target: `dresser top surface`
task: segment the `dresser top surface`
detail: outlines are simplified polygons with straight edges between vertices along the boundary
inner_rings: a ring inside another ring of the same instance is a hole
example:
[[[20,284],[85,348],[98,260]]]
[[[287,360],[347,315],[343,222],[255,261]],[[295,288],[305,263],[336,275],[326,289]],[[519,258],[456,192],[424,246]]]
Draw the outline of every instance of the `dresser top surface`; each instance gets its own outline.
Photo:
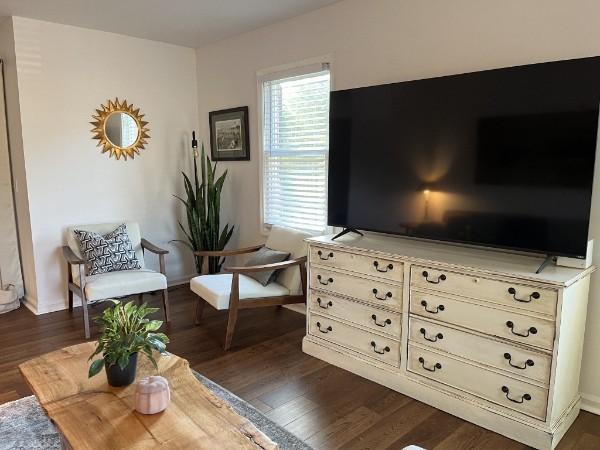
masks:
[[[563,286],[567,286],[595,271],[595,266],[584,269],[567,268],[549,265],[539,274],[535,273],[543,261],[542,257],[531,256],[477,248],[399,237],[382,235],[374,233],[365,233],[365,236],[346,235],[332,241],[333,234],[306,239],[311,244],[371,253],[409,260],[414,263],[429,264],[441,264],[504,276],[516,277],[525,280]]]

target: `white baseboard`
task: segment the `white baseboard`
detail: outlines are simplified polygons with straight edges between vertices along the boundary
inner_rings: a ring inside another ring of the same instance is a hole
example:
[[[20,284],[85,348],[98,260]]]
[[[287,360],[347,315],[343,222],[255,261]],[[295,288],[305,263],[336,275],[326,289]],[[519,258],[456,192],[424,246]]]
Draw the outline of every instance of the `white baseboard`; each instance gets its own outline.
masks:
[[[37,315],[39,314],[37,308],[37,302],[30,298],[29,296],[25,295],[22,299],[21,303],[34,314]]]
[[[600,397],[592,394],[581,393],[582,402],[581,403],[581,409],[600,416]]]

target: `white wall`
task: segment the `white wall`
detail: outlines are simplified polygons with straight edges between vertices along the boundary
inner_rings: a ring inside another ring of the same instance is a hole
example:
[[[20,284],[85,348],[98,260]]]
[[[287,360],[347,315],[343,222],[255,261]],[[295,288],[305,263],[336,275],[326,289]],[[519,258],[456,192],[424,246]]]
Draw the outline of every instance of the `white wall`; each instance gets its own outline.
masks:
[[[335,89],[340,89],[538,62],[600,55],[600,2],[593,0],[532,0],[508,2],[472,0],[346,0],[320,10],[201,48],[197,50],[199,109],[203,137],[208,142],[208,111],[244,105],[250,106],[251,161],[224,163],[231,175],[225,192],[224,207],[230,220],[239,226],[234,244],[250,244],[261,240],[259,217],[259,185],[256,71],[326,54],[333,55],[333,83]],[[600,273],[593,276],[582,378],[582,390],[586,395],[587,405],[600,411],[600,402],[594,405],[592,400],[600,400],[600,385],[597,381],[600,368]],[[591,235],[600,241],[600,172],[598,168],[594,193]],[[596,261],[600,263],[600,245],[596,245]]]
[[[172,250],[167,259],[167,272],[171,281],[193,274],[192,256],[167,241],[179,237],[177,220],[182,210],[171,195],[182,191],[180,171],[189,167],[191,154],[189,150],[190,133],[198,123],[195,62],[193,49],[108,33],[16,17],[13,21],[22,133],[22,156],[26,169],[28,206],[35,273],[35,289],[27,289],[26,302],[38,314],[66,307],[66,268],[59,249],[64,241],[64,231],[67,225],[116,221],[126,219],[140,222],[143,235],[156,244]],[[132,102],[144,112],[149,123],[151,138],[147,147],[135,160],[118,161],[100,153],[91,134],[91,116],[101,104],[116,97]],[[149,254],[146,261],[157,268],[157,261]]]

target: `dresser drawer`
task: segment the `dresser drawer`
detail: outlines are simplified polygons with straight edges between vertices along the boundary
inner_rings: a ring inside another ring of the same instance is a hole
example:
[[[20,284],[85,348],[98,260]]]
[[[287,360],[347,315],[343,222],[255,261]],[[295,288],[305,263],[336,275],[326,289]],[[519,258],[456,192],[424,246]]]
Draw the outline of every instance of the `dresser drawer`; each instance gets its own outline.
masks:
[[[359,277],[323,268],[312,266],[310,270],[310,284],[311,288],[323,290],[355,298],[376,304],[397,309],[401,309],[402,303],[402,286],[390,284],[377,280],[373,280]]]
[[[539,318],[511,311],[506,311],[477,303],[460,300],[455,297],[439,295],[411,290],[410,295],[410,313],[457,325],[491,335],[550,350],[553,348],[555,325],[554,321]]]
[[[311,290],[310,295],[309,307],[311,311],[327,316],[331,316],[343,319],[374,330],[381,333],[386,334],[395,339],[400,339],[401,327],[401,313],[387,311],[375,308],[371,306],[321,292]]]
[[[557,290],[490,279],[473,275],[464,274],[421,266],[412,266],[411,271],[411,287],[425,288],[483,300],[532,312],[556,316]]]
[[[403,263],[391,260],[366,255],[362,255],[331,249],[311,246],[310,255],[310,262],[314,264],[346,270],[387,279],[399,283],[403,281]]]
[[[395,340],[362,330],[321,315],[311,313],[309,319],[309,333],[312,335],[361,353],[365,355],[396,367],[399,367],[400,359],[399,342]]]
[[[489,401],[506,407],[541,420],[545,420],[548,397],[548,390],[468,363],[466,361],[422,349],[413,345],[409,345],[408,356],[408,367],[409,371],[469,393]]]
[[[437,323],[424,320],[412,315],[409,320],[409,326],[410,332],[409,339],[413,342],[430,347],[480,363],[501,369],[544,383],[549,383],[552,359],[551,355],[522,348],[508,342],[500,342],[453,328]]]

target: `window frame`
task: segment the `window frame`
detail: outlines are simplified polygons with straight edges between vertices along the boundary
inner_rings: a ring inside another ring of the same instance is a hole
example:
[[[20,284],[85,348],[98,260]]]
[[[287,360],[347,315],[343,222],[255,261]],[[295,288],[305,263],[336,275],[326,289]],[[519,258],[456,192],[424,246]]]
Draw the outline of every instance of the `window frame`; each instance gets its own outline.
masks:
[[[264,136],[263,132],[264,120],[264,112],[263,83],[267,81],[271,81],[289,77],[304,75],[311,73],[319,72],[323,70],[324,65],[328,65],[330,80],[330,92],[334,90],[333,73],[333,59],[332,55],[326,55],[287,64],[257,71],[256,75],[257,83],[257,96],[256,100],[257,106],[258,146],[259,198],[259,227],[261,235],[268,236],[272,225],[265,222],[264,206]],[[327,225],[324,233],[331,232],[332,228]]]

